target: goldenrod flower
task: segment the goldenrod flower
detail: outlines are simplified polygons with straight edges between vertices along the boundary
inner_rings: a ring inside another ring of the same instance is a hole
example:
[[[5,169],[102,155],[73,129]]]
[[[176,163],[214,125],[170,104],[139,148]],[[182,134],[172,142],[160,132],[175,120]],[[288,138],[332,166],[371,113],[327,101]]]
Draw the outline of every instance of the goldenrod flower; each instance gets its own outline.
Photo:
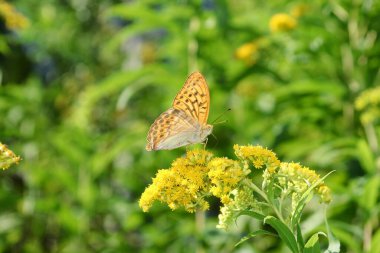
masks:
[[[206,182],[208,169],[207,164],[212,157],[212,153],[202,150],[188,151],[186,157],[176,159],[172,164],[172,168],[159,170],[151,185],[146,188],[140,199],[139,204],[143,211],[148,211],[152,204],[156,200],[166,203],[173,210],[183,206],[187,211],[192,212],[199,208],[204,210],[208,208],[208,203],[203,199],[208,190]]]
[[[269,24],[270,29],[272,32],[287,31],[293,30],[296,26],[297,24],[297,20],[293,17],[287,14],[283,13],[278,13],[271,17]]]
[[[365,124],[374,123],[380,119],[380,87],[376,87],[376,88],[369,89],[362,92],[358,97],[355,102],[355,106],[357,110],[361,112],[360,118],[364,125]]]
[[[18,13],[12,5],[7,2],[3,0],[0,0],[0,16],[2,16],[5,22],[6,27],[10,29],[14,29],[25,28],[29,25],[29,23],[28,19],[23,16],[22,14]]]
[[[322,201],[322,202],[327,203],[331,202],[332,199],[331,192],[330,188],[323,184],[317,188],[317,192],[319,195]]]
[[[218,216],[219,224],[218,222],[217,228],[226,229],[230,226],[235,219],[237,214],[242,210],[248,210],[253,209],[257,210],[261,209],[257,205],[252,191],[248,186],[243,185],[237,189],[236,189],[231,192],[232,198],[230,202],[221,207],[220,212]]]
[[[277,167],[279,166],[280,162],[274,153],[271,151],[258,145],[257,146],[247,145],[249,146],[244,146],[234,145],[235,155],[240,159],[241,159],[245,161],[250,161],[256,169],[264,169],[264,165],[270,173],[274,173]]]
[[[297,163],[281,163],[273,152],[260,146],[244,146],[234,145],[235,153],[239,160],[215,157],[209,152],[202,150],[188,151],[185,157],[179,158],[172,163],[171,168],[159,170],[151,185],[146,188],[140,199],[139,205],[146,213],[156,200],[166,203],[173,210],[182,207],[189,212],[193,212],[199,209],[205,210],[210,207],[205,198],[212,195],[220,199],[222,205],[219,220],[218,228],[226,229],[243,210],[251,210],[264,215],[270,215],[274,213],[285,220],[292,220],[288,215],[293,215],[303,196],[313,186],[313,193],[319,195],[322,201],[328,203],[331,199],[330,189],[321,181],[319,175],[314,171]],[[249,175],[251,171],[249,167],[250,163],[257,169],[264,169],[262,174],[263,180],[261,188],[254,183]]]
[[[213,195],[221,199],[222,204],[228,204],[231,200],[229,196],[231,192],[241,180],[244,176],[244,173],[238,162],[230,159],[224,158],[215,158],[209,162],[208,166],[209,170],[208,175],[212,185],[210,191]]]
[[[279,169],[276,174],[272,176],[269,180],[274,180],[278,186],[282,189],[283,194],[290,195],[292,196],[292,211],[295,211],[295,207],[297,206],[298,202],[304,193],[315,183],[320,179],[319,175],[314,171],[297,163],[290,163],[282,162]],[[331,201],[330,189],[321,182],[314,190],[315,193],[318,194],[323,202],[327,203]],[[267,182],[266,185],[270,185]]]
[[[8,149],[6,145],[5,145],[0,142],[0,168],[4,170],[9,168],[12,164],[18,164],[18,163],[21,159],[20,157],[15,155],[12,150]]]

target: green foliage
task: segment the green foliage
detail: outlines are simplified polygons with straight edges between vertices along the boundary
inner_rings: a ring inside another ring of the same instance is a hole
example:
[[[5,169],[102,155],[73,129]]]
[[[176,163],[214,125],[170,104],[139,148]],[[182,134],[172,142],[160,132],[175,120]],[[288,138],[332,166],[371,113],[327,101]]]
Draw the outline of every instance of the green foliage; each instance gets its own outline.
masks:
[[[218,156],[232,156],[230,147],[234,144],[259,144],[269,147],[277,153],[282,161],[299,161],[324,173],[336,170],[326,181],[335,194],[327,214],[331,231],[341,243],[341,252],[378,252],[380,248],[379,217],[380,129],[378,115],[380,104],[364,92],[379,87],[380,45],[378,36],[380,1],[251,1],[247,0],[199,1],[116,1],[0,0],[0,140],[23,159],[20,164],[0,173],[0,252],[192,252],[196,250],[208,252],[227,252],[247,250],[257,252],[284,252],[282,240],[269,236],[258,236],[234,249],[243,231],[252,231],[260,225],[240,219],[235,231],[225,232],[215,229],[219,204],[214,202],[201,232],[196,227],[193,216],[178,211],[169,213],[165,207],[157,206],[148,214],[142,213],[136,202],[158,168],[166,168],[174,158],[184,153],[184,149],[149,153],[144,150],[146,134],[155,117],[170,106],[173,98],[190,72],[200,70],[207,78],[211,94],[210,122],[228,108],[233,110],[225,116],[229,122],[214,127],[215,139],[210,138],[208,145]],[[276,13],[286,13],[297,21],[295,27],[273,33],[268,24]],[[314,220],[304,238],[316,238],[314,228],[323,225],[323,219]],[[317,211],[313,205],[304,209],[306,219]],[[367,102],[364,110],[355,104],[359,97]]]

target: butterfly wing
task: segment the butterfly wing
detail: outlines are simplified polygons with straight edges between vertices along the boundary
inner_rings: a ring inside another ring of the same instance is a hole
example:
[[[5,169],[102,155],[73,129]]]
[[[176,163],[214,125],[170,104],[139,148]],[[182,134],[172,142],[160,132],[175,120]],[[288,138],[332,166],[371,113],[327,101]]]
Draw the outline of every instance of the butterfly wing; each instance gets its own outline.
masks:
[[[173,108],[170,108],[159,116],[152,125],[148,133],[146,150],[149,151],[153,150],[172,149],[186,145],[191,143],[198,142],[198,140],[194,140],[194,137],[199,129],[199,125],[193,118],[189,117],[186,113],[181,110]]]
[[[210,100],[209,89],[207,85],[206,80],[200,72],[194,72],[189,76],[181,90],[177,94],[173,102],[173,108],[183,111],[188,115],[195,119],[199,124],[203,125],[207,124],[207,121],[209,112]]]

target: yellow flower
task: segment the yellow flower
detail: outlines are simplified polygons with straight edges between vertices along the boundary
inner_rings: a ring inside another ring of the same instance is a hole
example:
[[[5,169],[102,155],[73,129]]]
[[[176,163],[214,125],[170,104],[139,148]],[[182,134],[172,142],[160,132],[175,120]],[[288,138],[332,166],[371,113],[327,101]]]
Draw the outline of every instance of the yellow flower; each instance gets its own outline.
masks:
[[[360,118],[363,123],[364,124],[368,124],[373,123],[379,120],[380,118],[380,87],[376,87],[376,88],[369,89],[362,92],[358,97],[355,102],[355,106],[357,110],[361,112]]]
[[[257,41],[253,41],[253,42],[246,43],[237,48],[235,52],[235,57],[240,60],[242,60],[249,64],[253,64],[257,61],[258,57],[258,55],[259,45]]]
[[[277,183],[284,193],[292,195],[292,211],[294,212],[297,205],[303,194],[315,183],[320,179],[319,175],[315,171],[301,165],[297,163],[290,163],[282,162],[278,171],[276,175],[272,175],[272,180],[277,179]],[[323,202],[328,203],[331,201],[330,189],[321,182],[320,182],[318,186],[314,189],[314,193],[318,194]]]
[[[322,202],[327,203],[331,202],[332,199],[331,192],[330,188],[323,184],[317,188],[317,192],[321,198]]]
[[[1,0],[0,1],[0,16],[4,17],[6,27],[10,29],[14,29],[25,28],[29,25],[29,22],[27,18],[17,12],[13,6],[5,1]]]
[[[288,31],[292,30],[296,27],[297,23],[297,20],[291,16],[287,14],[283,13],[278,13],[271,17],[269,24],[270,30],[273,32]]]
[[[7,148],[8,147],[0,142],[0,168],[4,170],[9,168],[12,164],[18,164],[18,163],[21,159],[20,157],[15,155],[11,150]]]
[[[216,228],[227,229],[231,223],[235,220],[237,214],[239,214],[241,210],[248,210],[250,209],[261,210],[257,205],[257,203],[254,198],[253,191],[248,187],[243,185],[237,189],[231,191],[232,199],[220,209],[220,213],[218,217],[219,222]]]
[[[273,173],[275,172],[277,167],[279,166],[280,162],[276,156],[276,154],[269,150],[258,145],[257,146],[247,145],[249,146],[244,146],[234,145],[235,154],[238,158],[243,160],[246,161],[250,161],[256,169],[262,169],[265,165],[269,173]]]
[[[238,162],[227,158],[215,158],[209,162],[208,166],[209,170],[208,175],[212,185],[210,191],[213,195],[221,199],[222,204],[228,204],[231,200],[229,196],[231,192],[241,180],[244,176],[243,169],[240,167]]]
[[[173,210],[183,206],[187,212],[193,212],[199,208],[204,210],[209,207],[208,203],[203,199],[208,191],[207,176],[208,171],[207,164],[213,155],[211,153],[203,150],[188,151],[186,157],[176,159],[172,164],[171,168],[159,170],[151,185],[146,188],[141,197],[139,203],[140,206],[145,212],[149,210],[153,203],[156,200],[166,203]]]

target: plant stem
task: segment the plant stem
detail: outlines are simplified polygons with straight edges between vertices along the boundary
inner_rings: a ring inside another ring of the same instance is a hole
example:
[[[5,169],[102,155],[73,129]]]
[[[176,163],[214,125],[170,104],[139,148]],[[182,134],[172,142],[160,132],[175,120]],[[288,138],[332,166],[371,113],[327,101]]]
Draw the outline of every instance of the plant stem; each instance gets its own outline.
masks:
[[[195,214],[196,235],[197,236],[196,245],[196,253],[204,253],[205,251],[199,239],[200,237],[201,239],[201,234],[203,233],[205,226],[205,211],[201,210],[197,210]]]
[[[268,198],[264,191],[263,191],[257,186],[253,183],[247,180],[245,180],[246,185],[248,186],[253,190],[259,194],[269,205],[273,210],[281,221],[285,224],[286,224],[283,217],[281,213],[276,207]]]

